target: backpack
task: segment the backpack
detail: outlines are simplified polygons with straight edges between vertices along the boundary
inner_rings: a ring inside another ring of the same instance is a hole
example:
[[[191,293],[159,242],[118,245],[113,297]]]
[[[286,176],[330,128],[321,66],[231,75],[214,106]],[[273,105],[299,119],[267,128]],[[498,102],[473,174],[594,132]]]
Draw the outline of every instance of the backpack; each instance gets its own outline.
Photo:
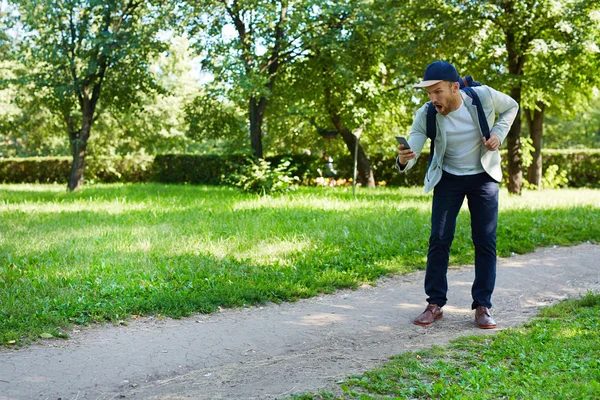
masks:
[[[476,92],[471,88],[477,86],[482,86],[481,82],[474,81],[471,76],[462,77],[459,83],[460,87],[472,100],[477,109],[478,120],[482,134],[486,139],[490,139],[490,131],[480,99]],[[426,134],[430,141],[430,152],[429,165],[431,164],[434,153],[434,142],[437,134],[436,123],[437,108],[429,101],[427,110],[426,125]]]

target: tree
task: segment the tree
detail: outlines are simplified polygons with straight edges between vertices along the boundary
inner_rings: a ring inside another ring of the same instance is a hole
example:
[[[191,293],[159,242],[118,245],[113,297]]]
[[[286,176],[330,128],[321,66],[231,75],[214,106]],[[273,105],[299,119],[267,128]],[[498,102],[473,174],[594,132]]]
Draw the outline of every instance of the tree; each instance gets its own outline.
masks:
[[[350,118],[347,111],[358,111],[362,105],[351,102],[358,97],[355,90],[361,83],[357,65],[361,62],[353,58],[355,49],[351,46],[357,42],[350,37],[356,36],[355,25],[359,12],[359,5],[363,2],[355,2],[351,4],[341,4],[325,1],[315,8],[311,16],[310,28],[301,38],[305,52],[281,75],[285,83],[276,92],[275,99],[280,110],[280,118],[291,118],[290,109],[312,125],[319,134],[327,131],[340,136],[352,156],[357,150],[359,183],[373,188],[375,183],[369,159],[353,131],[364,124],[366,117],[366,112],[353,114],[354,119]]]
[[[67,129],[73,160],[67,188],[73,192],[83,186],[85,160],[92,128],[98,117],[98,106],[102,103],[104,109],[119,113],[140,101],[142,94],[160,90],[149,72],[150,55],[160,51],[166,46],[155,37],[158,31],[167,26],[167,16],[173,15],[166,2],[146,0],[67,0],[57,1],[18,0],[14,2],[18,7],[19,19],[26,34],[20,44],[24,62],[29,71],[22,81],[36,86],[40,97],[49,108],[61,116]]]
[[[315,131],[329,137],[332,133],[341,138],[346,149],[354,159],[356,153],[358,164],[358,180],[362,185],[371,187],[375,186],[375,178],[368,151],[378,151],[395,152],[396,143],[392,136],[400,131],[408,122],[405,104],[410,102],[410,96],[399,96],[398,81],[393,79],[395,63],[388,58],[389,47],[394,43],[386,33],[394,28],[386,25],[384,2],[360,1],[349,3],[334,1],[323,1],[313,11],[311,27],[302,38],[304,51],[280,77],[285,82],[275,91],[274,104],[280,110],[279,119],[292,118],[294,130],[304,122],[310,121],[313,126],[311,137],[316,137]],[[356,133],[364,128],[364,133],[360,139]]]
[[[169,37],[165,32],[161,37],[167,46],[165,51],[150,58],[149,65],[149,74],[161,90],[141,93],[137,102],[133,104],[124,112],[111,112],[110,108],[104,112],[100,107],[98,112],[102,114],[94,128],[99,134],[88,148],[91,154],[132,154],[137,153],[156,154],[169,152],[180,153],[188,151],[197,145],[187,134],[186,108],[192,103],[201,86],[198,80],[198,75],[195,70],[189,40],[180,36]]]
[[[194,7],[191,29],[191,37],[197,37],[199,49],[208,51],[204,66],[215,75],[215,81],[224,82],[229,89],[226,98],[235,102],[239,101],[247,104],[250,142],[255,155],[258,159],[263,157],[263,128],[266,112],[274,87],[282,68],[292,61],[302,50],[298,39],[300,31],[307,28],[307,17],[310,13],[313,2],[306,0],[201,0],[191,3]],[[205,37],[198,37],[201,32],[206,32]],[[227,33],[232,31],[236,33],[231,36]]]
[[[556,114],[571,116],[592,105],[594,90],[600,83],[597,71],[599,66],[600,50],[597,44],[600,38],[600,14],[594,2],[581,2],[574,5],[565,4],[562,8],[556,6],[550,12],[554,13],[554,27],[545,31],[540,37],[532,42],[528,54],[529,58],[524,73],[524,91],[522,102],[534,150],[532,155],[533,159],[528,171],[528,182],[541,189],[542,183],[542,150],[545,114],[550,109]]]
[[[488,22],[485,27],[489,33],[489,38],[494,38],[493,31],[499,28],[501,33],[490,43],[505,43],[505,54],[500,54],[495,64],[507,66],[511,88],[511,95],[527,113],[531,133],[536,151],[534,155],[534,173],[529,177],[539,185],[541,181],[541,144],[544,109],[549,103],[548,99],[562,98],[567,103],[579,95],[582,90],[588,89],[585,84],[591,75],[586,73],[587,78],[581,76],[582,69],[576,76],[569,72],[576,72],[578,67],[588,68],[582,58],[578,56],[586,41],[578,43],[585,35],[585,31],[591,28],[597,32],[597,26],[589,25],[591,12],[597,12],[599,2],[595,0],[563,1],[531,1],[503,0],[490,2],[490,4],[480,8],[482,15]],[[508,153],[509,191],[519,195],[523,184],[520,149],[521,133],[520,112],[508,135]],[[548,52],[537,51],[546,44],[556,47]]]
[[[462,75],[472,74],[485,83],[498,89],[507,91],[532,117],[532,131],[541,132],[542,110],[541,103],[548,105],[548,98],[569,97],[568,91],[574,92],[589,89],[590,78],[595,72],[595,68],[589,68],[592,64],[581,62],[581,58],[571,65],[578,68],[570,70],[577,76],[566,84],[570,74],[564,74],[574,54],[581,50],[584,44],[576,45],[577,40],[590,35],[585,33],[587,29],[596,30],[597,23],[589,24],[598,14],[598,0],[560,0],[550,1],[528,0],[424,0],[416,4],[407,5],[406,1],[395,1],[390,3],[403,12],[398,18],[401,22],[412,21],[413,28],[409,30],[414,39],[414,43],[401,47],[404,52],[415,56],[415,60],[409,64],[417,64],[425,58],[446,60],[454,63]],[[520,194],[523,184],[521,152],[521,109],[507,136],[509,188],[510,193]],[[565,52],[563,56],[537,57],[536,47],[547,41],[552,43],[560,41],[565,45],[573,44],[573,52]],[[557,90],[553,86],[560,88],[558,95],[549,95]],[[581,67],[588,69],[584,75]]]

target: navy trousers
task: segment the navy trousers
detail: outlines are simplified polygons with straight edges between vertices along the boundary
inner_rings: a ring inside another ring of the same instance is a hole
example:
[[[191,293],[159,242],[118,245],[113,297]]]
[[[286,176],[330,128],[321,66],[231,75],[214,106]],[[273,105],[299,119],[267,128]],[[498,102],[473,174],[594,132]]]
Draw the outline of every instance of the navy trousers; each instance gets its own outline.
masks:
[[[475,249],[475,279],[472,287],[473,309],[479,306],[492,307],[491,298],[495,286],[496,270],[496,235],[498,212],[498,184],[486,173],[463,176],[457,176],[444,172],[440,182],[435,186],[432,207],[432,223],[425,278],[425,291],[428,296],[427,302],[442,307],[447,303],[447,272],[451,245],[454,237],[457,217],[466,195],[471,218],[472,239]]]

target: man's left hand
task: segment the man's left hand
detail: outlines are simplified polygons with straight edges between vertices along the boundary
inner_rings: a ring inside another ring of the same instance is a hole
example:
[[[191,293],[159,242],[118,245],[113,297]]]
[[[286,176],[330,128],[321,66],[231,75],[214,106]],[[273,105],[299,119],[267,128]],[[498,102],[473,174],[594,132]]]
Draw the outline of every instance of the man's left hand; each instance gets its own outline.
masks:
[[[499,138],[495,135],[494,134],[490,134],[490,138],[488,140],[484,137],[482,137],[482,141],[483,143],[489,151],[493,151],[497,150],[500,146],[500,142]]]

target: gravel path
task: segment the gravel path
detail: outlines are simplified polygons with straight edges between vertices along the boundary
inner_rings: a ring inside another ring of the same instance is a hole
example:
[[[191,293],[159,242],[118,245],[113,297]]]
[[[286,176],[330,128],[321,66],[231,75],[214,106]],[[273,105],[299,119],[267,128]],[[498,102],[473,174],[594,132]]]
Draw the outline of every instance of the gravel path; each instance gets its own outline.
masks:
[[[423,272],[381,280],[376,287],[363,287],[355,291],[343,291],[293,303],[229,310],[211,315],[198,315],[181,320],[138,319],[125,326],[97,326],[73,332],[69,340],[47,340],[20,350],[0,349],[0,399],[74,399],[276,399],[292,394],[324,388],[336,389],[336,382],[351,374],[360,373],[385,361],[391,355],[447,342],[456,337],[473,334],[493,334],[499,330],[523,323],[535,315],[540,307],[593,290],[600,291],[600,245],[585,244],[574,247],[541,249],[534,253],[499,260],[493,314],[499,325],[497,330],[478,330],[472,322],[470,288],[473,278],[473,268],[468,266],[451,270],[448,275],[450,290],[444,318],[428,329],[413,325],[410,320],[424,309]]]

